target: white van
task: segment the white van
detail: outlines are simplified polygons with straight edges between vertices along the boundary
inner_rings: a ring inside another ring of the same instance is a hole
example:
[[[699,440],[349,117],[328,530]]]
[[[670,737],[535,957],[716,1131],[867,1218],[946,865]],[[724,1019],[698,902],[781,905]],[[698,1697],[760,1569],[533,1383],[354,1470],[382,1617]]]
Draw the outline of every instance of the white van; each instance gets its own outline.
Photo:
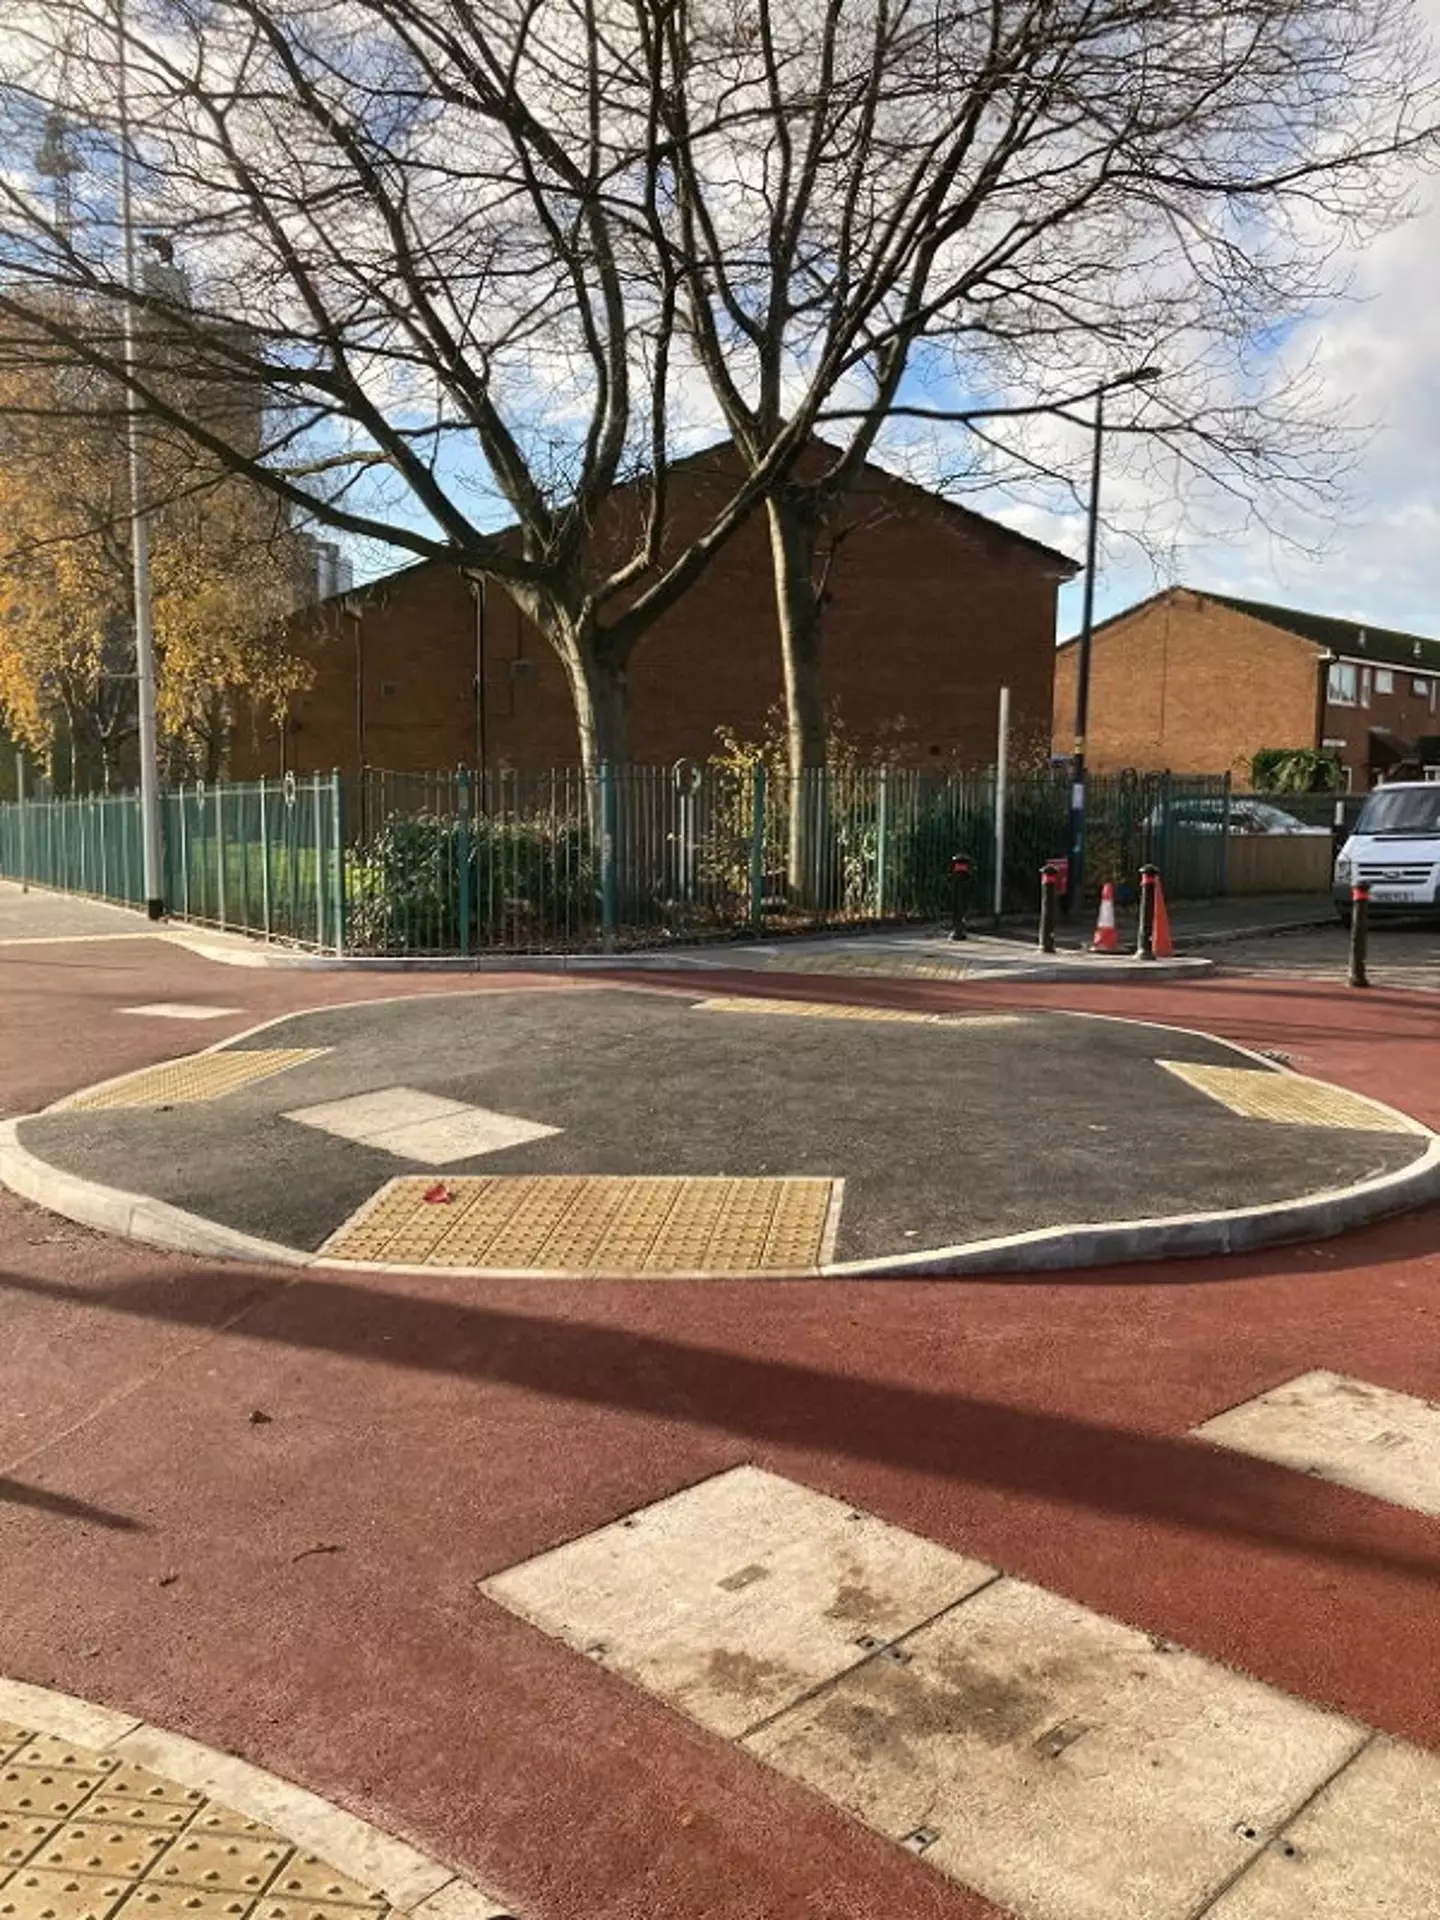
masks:
[[[1334,869],[1333,896],[1340,918],[1348,924],[1351,914],[1351,888],[1357,881],[1369,884],[1372,908],[1440,908],[1440,779],[1417,782],[1398,782],[1379,787],[1367,798],[1353,830],[1338,855]]]

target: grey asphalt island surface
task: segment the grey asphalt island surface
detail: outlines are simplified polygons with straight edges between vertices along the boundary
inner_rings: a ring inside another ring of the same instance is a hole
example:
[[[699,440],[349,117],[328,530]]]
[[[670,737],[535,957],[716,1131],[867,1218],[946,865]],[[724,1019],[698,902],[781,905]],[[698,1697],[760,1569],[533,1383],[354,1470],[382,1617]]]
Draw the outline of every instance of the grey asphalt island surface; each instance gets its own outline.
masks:
[[[239,1231],[313,1252],[389,1179],[432,1169],[285,1117],[295,1110],[390,1088],[412,1089],[561,1129],[544,1138],[444,1165],[443,1174],[711,1175],[840,1177],[846,1181],[836,1260],[875,1259],[1043,1228],[1267,1205],[1355,1183],[1409,1165],[1429,1144],[1423,1135],[1282,1124],[1240,1117],[1155,1063],[1162,1059],[1253,1069],[1259,1062],[1212,1038],[1126,1021],[1027,1011],[1010,1023],[911,1024],[702,1009],[695,995],[600,987],[562,995],[521,991],[394,1000],[297,1015],[233,1043],[235,1048],[327,1048],[325,1055],[207,1103],[154,1110],[51,1111],[20,1123],[20,1143],[42,1160],[102,1185],[145,1194]]]

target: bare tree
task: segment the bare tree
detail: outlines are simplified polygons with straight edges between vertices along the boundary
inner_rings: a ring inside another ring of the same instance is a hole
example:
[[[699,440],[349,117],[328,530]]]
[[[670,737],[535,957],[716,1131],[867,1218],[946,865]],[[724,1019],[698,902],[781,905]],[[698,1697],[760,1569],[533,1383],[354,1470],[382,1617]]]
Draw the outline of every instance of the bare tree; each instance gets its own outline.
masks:
[[[1064,473],[1053,417],[1084,423],[1087,399],[1126,371],[1156,363],[1166,377],[1121,411],[1120,430],[1156,439],[1170,486],[1194,481],[1252,511],[1267,494],[1323,491],[1345,446],[1283,351],[1284,330],[1337,290],[1336,252],[1403,213],[1408,164],[1433,152],[1436,98],[1430,53],[1408,0],[1237,0],[737,0],[634,0],[637,37],[662,39],[673,84],[662,100],[674,179],[654,243],[677,289],[687,343],[751,472],[775,472],[775,449],[801,426],[825,439],[766,488],[794,772],[822,764],[826,745],[820,621],[825,544],[846,496],[877,446],[916,426],[948,432],[931,473],[1048,484]]]
[[[1274,332],[1326,292],[1333,249],[1400,211],[1400,161],[1430,147],[1429,59],[1407,0],[888,0],[135,0],[119,34],[126,50],[143,215],[185,252],[192,297],[123,286],[112,228],[117,0],[22,0],[0,58],[0,356],[45,351],[121,379],[118,314],[138,300],[147,344],[133,390],[155,420],[329,527],[485,574],[503,585],[555,646],[571,680],[585,762],[626,759],[626,667],[634,648],[753,510],[768,513],[795,771],[823,759],[822,557],[847,492],[885,434],[911,416],[1003,443],[1009,460],[1054,474],[1044,445],[995,425],[996,407],[1033,422],[1141,361],[1161,360],[1168,376],[1132,424],[1237,493],[1317,471],[1294,393],[1276,393]],[[733,435],[743,468],[681,540],[671,504],[671,458],[706,411]],[[56,114],[80,151],[56,171]],[[627,482],[641,511],[615,509]]]
[[[626,668],[634,647],[744,519],[794,451],[783,432],[680,544],[670,536],[668,469],[676,427],[670,363],[676,304],[668,261],[641,260],[663,193],[661,46],[612,40],[598,0],[130,0],[46,0],[8,26],[0,54],[0,359],[82,366],[126,385],[120,322],[127,303],[139,305],[143,348],[128,388],[158,431],[184,433],[206,457],[268,489],[306,519],[416,556],[441,558],[501,583],[557,650],[570,680],[585,764],[626,759]],[[189,268],[183,295],[160,273],[128,288],[114,229],[115,97],[124,59],[141,215]],[[627,481],[640,491],[641,511],[616,512],[613,496]]]

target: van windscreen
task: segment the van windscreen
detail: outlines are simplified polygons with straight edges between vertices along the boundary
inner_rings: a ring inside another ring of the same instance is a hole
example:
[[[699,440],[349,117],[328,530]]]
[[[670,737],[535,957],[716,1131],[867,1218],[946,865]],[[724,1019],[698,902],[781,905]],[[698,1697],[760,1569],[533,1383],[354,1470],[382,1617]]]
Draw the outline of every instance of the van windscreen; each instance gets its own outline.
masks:
[[[1440,834],[1440,783],[1422,788],[1382,788],[1372,793],[1362,810],[1354,830],[1360,834],[1409,834],[1427,836]]]

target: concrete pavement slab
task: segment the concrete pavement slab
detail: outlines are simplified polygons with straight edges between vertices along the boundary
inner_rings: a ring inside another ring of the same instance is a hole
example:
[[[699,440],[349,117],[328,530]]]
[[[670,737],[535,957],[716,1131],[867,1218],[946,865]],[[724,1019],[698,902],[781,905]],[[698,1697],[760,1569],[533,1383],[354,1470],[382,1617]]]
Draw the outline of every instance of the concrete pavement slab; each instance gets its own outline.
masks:
[[[1299,1376],[1251,1400],[1216,1415],[1197,1429],[1197,1436],[1218,1446],[1234,1449],[1440,1517],[1440,1405],[1361,1380],[1319,1370]]]
[[[1331,1782],[1208,1912],[1205,1920],[1375,1920],[1428,1920],[1440,1904],[1440,1760],[1433,1754],[1378,1738]]]
[[[0,946],[80,940],[151,937],[155,931],[144,915],[131,909],[81,897],[24,888],[13,882],[0,880]]]
[[[1024,1583],[1000,1579],[747,1738],[746,1749],[922,1855],[929,1864],[1026,1920],[1190,1920],[1367,1741],[1368,1731]],[[1409,1821],[1392,1828],[1392,1843],[1403,1844]]]
[[[896,1529],[810,1489],[743,1465],[485,1583],[487,1596],[565,1641],[581,1653],[646,1688],[718,1733],[739,1737],[868,1657],[869,1649],[896,1638],[996,1578],[993,1569]]]

